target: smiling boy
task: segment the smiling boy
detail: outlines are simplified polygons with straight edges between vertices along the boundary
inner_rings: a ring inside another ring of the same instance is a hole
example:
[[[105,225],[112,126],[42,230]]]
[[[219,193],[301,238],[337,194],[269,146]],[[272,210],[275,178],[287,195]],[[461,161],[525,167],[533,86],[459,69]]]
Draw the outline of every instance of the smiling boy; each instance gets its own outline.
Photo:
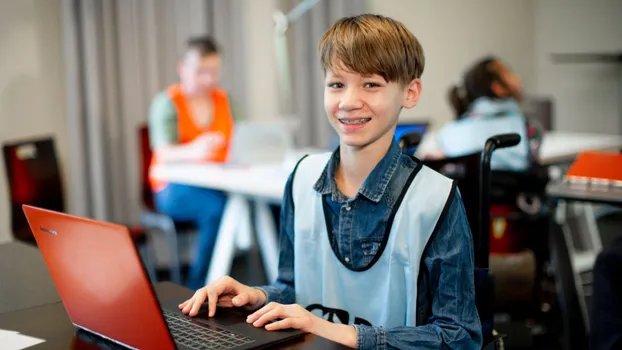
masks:
[[[419,99],[424,61],[423,50],[415,36],[400,22],[378,15],[361,15],[341,19],[332,26],[321,40],[319,49],[325,76],[324,103],[327,116],[340,138],[340,147],[331,154],[309,156],[300,161],[288,180],[283,201],[280,244],[279,277],[273,285],[253,288],[226,277],[198,290],[193,297],[179,306],[183,312],[195,316],[203,303],[208,302],[210,316],[214,315],[217,304],[224,307],[243,306],[255,312],[248,317],[248,323],[271,330],[297,328],[352,347],[362,348],[473,349],[482,347],[481,326],[475,305],[473,244],[463,205],[455,185],[451,180],[425,167],[416,159],[402,153],[393,135],[402,108],[414,108]]]

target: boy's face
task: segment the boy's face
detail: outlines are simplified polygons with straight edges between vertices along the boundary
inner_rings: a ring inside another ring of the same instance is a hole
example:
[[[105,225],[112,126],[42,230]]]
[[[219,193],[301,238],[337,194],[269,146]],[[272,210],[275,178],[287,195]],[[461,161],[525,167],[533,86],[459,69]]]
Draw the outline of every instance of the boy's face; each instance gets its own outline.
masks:
[[[407,87],[397,82],[386,82],[382,76],[376,74],[372,75],[363,75],[336,68],[326,72],[325,80],[324,103],[325,109],[330,122],[340,137],[340,144],[356,148],[363,148],[382,138],[392,137],[402,107],[411,108],[415,106],[418,100],[421,88],[420,79],[414,79]]]
[[[179,73],[181,82],[187,93],[194,94],[206,93],[218,86],[220,80],[221,64],[221,58],[219,54],[210,54],[206,56],[202,56],[195,50],[190,50],[179,65]]]

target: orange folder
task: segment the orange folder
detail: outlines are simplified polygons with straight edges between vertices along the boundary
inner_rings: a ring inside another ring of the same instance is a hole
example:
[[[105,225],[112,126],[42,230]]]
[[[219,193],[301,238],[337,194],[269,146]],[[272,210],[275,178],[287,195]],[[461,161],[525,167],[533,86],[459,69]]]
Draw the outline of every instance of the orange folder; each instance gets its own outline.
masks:
[[[565,181],[575,184],[579,184],[622,187],[622,153],[591,151],[588,151],[580,153],[565,175]]]

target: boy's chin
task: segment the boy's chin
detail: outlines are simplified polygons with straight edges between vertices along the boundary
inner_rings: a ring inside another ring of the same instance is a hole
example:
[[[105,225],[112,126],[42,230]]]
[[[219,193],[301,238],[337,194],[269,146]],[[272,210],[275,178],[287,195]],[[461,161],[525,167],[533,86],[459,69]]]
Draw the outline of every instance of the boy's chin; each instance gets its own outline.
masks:
[[[388,137],[392,140],[393,135],[391,132],[391,136],[384,135],[378,136],[371,134],[364,134],[362,133],[357,135],[349,134],[351,135],[340,135],[340,145],[356,150],[363,149],[373,145],[380,144],[384,145]]]
[[[360,149],[370,144],[370,142],[368,139],[361,137],[354,137],[348,136],[350,137],[342,137],[341,144],[341,145],[346,146],[350,148],[356,149]]]

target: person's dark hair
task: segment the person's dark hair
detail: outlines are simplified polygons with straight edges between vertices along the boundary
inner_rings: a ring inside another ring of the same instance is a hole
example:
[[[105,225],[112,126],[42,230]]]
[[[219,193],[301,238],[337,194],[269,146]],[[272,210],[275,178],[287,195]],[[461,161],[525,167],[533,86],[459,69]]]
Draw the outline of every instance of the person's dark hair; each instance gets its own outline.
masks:
[[[199,36],[190,38],[187,42],[188,50],[195,50],[199,53],[201,57],[204,57],[212,54],[216,54],[220,53],[219,48],[214,39],[210,36],[205,35],[203,36]]]
[[[461,87],[455,86],[451,87],[449,91],[449,99],[454,109],[458,119],[462,117],[469,109],[472,103],[477,99],[481,97],[497,98],[492,89],[492,84],[496,81],[502,84],[505,82],[500,78],[494,64],[500,61],[495,57],[489,56],[480,60],[471,67],[464,75]]]

